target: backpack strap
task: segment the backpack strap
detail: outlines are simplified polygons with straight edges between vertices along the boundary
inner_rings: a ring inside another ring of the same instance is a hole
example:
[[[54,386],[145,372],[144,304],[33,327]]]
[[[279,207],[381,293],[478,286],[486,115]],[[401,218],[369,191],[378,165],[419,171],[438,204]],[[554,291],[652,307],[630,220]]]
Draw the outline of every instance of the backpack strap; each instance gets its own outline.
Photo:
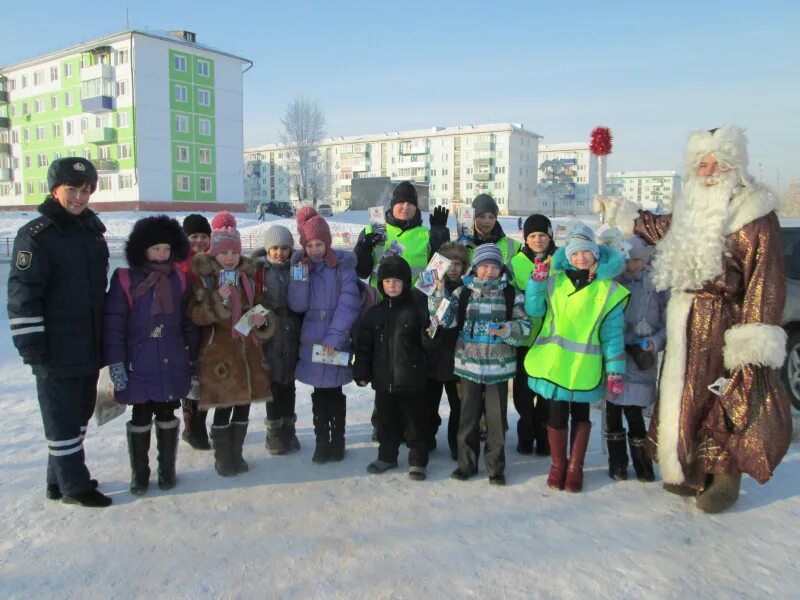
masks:
[[[129,310],[132,306],[131,283],[129,269],[121,267],[117,269],[117,274],[120,285],[127,302]]]

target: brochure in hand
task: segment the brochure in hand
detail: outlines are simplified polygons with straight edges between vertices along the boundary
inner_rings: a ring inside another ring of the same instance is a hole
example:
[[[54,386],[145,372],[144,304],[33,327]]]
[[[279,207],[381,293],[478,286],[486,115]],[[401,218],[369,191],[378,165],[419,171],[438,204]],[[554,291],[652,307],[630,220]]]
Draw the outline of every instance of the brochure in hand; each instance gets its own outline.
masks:
[[[418,277],[415,287],[425,294],[429,296],[434,292],[437,282],[443,279],[452,261],[437,252],[433,255],[426,268]]]
[[[336,351],[331,355],[323,355],[323,346],[319,344],[314,344],[312,347],[312,363],[316,363],[327,364],[345,367],[349,365],[350,359],[350,355],[348,352],[340,351]]]
[[[234,329],[242,335],[247,336],[252,331],[253,327],[250,321],[250,317],[254,315],[262,315],[266,316],[270,311],[261,305],[256,305],[242,315],[241,317],[234,326]]]

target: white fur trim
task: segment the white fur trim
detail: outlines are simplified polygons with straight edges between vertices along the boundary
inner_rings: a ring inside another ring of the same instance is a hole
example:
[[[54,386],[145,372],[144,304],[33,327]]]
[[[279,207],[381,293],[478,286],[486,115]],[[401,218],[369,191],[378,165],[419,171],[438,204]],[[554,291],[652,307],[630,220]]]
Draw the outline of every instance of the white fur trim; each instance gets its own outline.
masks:
[[[733,370],[748,364],[766,366],[777,369],[783,366],[786,356],[787,334],[781,327],[757,323],[736,325],[725,331],[723,353],[725,369]]]
[[[678,445],[681,407],[684,388],[687,351],[687,337],[686,333],[689,314],[694,298],[694,294],[673,290],[672,294],[667,306],[667,344],[660,381],[658,413],[658,444],[657,453],[660,472],[665,483],[678,484],[683,482],[684,476],[681,464],[678,458]]]
[[[611,197],[607,196],[595,195],[593,202],[594,211],[600,214],[604,223],[611,227],[617,227],[624,237],[630,237],[633,233],[636,218],[638,218],[640,206],[639,205],[624,198],[615,196]]]
[[[691,134],[688,141],[685,156],[685,172],[687,177],[693,176],[703,157],[707,155],[713,153],[718,162],[725,166],[735,169],[742,175],[746,174],[748,164],[747,139],[743,130],[735,126],[728,125],[717,128],[713,134],[706,130],[696,131]]]
[[[732,198],[729,210],[729,220],[725,230],[726,235],[732,234],[751,222],[779,208],[780,204],[779,197],[763,184],[754,182],[743,188]]]

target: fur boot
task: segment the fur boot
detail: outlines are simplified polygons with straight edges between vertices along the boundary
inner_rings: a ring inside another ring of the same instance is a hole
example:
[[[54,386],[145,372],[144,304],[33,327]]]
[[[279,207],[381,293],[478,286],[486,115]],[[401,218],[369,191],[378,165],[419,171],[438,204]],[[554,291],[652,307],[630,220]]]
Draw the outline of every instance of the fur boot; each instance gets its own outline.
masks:
[[[243,447],[249,423],[248,421],[232,421],[230,425],[231,429],[231,456],[234,469],[237,474],[249,471],[249,466],[243,457]]]
[[[632,463],[639,481],[646,482],[651,482],[655,480],[652,460],[646,454],[644,447],[645,438],[634,438],[629,436],[629,440]]]
[[[283,419],[275,419],[273,420],[265,419],[266,429],[266,438],[265,445],[271,455],[283,455],[287,454],[288,450],[285,443],[285,439],[283,431]]]
[[[176,460],[179,435],[179,419],[175,418],[170,421],[155,421],[156,429],[158,472],[158,484],[160,489],[165,490],[175,487],[176,483]]]
[[[215,469],[220,476],[227,477],[234,476],[236,472],[231,451],[232,439],[231,435],[233,427],[230,424],[222,426],[211,425],[210,436],[213,444],[215,463]]]
[[[608,472],[610,478],[617,481],[623,481],[627,479],[628,456],[626,446],[626,433],[624,429],[620,431],[608,431],[605,436],[608,450],[608,463],[609,467]]]
[[[151,440],[151,436],[152,424],[140,426],[135,426],[129,421],[126,425],[126,432],[131,470],[130,490],[133,495],[142,495],[146,493],[149,487],[149,479],[151,472],[149,466],[148,456]]]
[[[734,474],[714,474],[710,483],[702,493],[697,497],[696,502],[697,507],[704,512],[710,514],[720,513],[730,508],[738,500],[741,482],[741,473]]]

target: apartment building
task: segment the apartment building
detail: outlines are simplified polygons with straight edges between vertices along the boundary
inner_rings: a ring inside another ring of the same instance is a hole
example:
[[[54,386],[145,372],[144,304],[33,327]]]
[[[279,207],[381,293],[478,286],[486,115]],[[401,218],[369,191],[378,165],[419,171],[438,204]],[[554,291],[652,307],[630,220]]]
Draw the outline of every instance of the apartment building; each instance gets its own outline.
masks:
[[[539,147],[538,159],[540,191],[537,201],[537,210],[548,215],[572,215],[589,214],[592,210],[592,198],[597,194],[599,177],[596,157],[590,153],[589,142],[570,142],[572,143],[542,144]],[[543,169],[548,161],[558,161],[559,185],[557,193],[549,194],[543,191],[552,183],[547,177],[552,171]]]
[[[681,191],[681,178],[676,171],[665,170],[661,171],[631,171],[609,172],[607,177],[606,194],[612,196],[620,196],[636,203],[649,210],[656,210],[662,212],[672,212],[673,201]]]
[[[407,180],[428,184],[430,206],[451,206],[469,202],[480,193],[489,193],[495,198],[502,214],[528,214],[533,210],[537,180],[537,158],[540,135],[524,129],[523,124],[501,123],[399,131],[370,135],[327,138],[319,144],[319,158],[324,170],[322,199],[332,205],[336,212],[349,209],[353,179],[388,177],[393,180]],[[278,143],[244,150],[246,200],[252,205],[268,201],[297,202],[297,193],[292,189],[291,154],[289,147]]]
[[[79,155],[91,160],[99,171],[99,187],[92,200],[103,210],[126,209],[173,210],[196,209],[215,210],[221,203],[230,208],[243,207],[244,196],[242,163],[243,139],[242,79],[244,67],[252,67],[250,60],[198,44],[194,33],[185,31],[161,32],[130,30],[0,68],[0,209],[38,204],[48,192],[46,177],[48,165],[56,158]]]

